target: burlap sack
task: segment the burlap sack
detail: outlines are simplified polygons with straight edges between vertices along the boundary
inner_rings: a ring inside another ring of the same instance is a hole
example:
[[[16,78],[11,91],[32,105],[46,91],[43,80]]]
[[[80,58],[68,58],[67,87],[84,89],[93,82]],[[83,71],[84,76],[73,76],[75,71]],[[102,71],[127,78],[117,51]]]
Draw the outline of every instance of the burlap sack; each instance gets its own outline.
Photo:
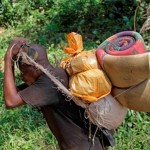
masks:
[[[130,87],[135,85],[149,78],[150,76],[149,67],[150,69],[150,54],[149,52],[141,54],[125,56],[113,56],[108,54],[104,54],[104,51],[100,50],[102,51],[97,51],[97,59],[103,62],[100,62],[102,65],[104,71],[105,71],[113,85],[120,88]]]
[[[137,85],[127,89],[113,88],[112,90],[113,96],[115,96],[119,103],[124,106],[128,108],[136,111],[149,112],[150,112],[150,79],[148,79],[146,80],[141,83]]]

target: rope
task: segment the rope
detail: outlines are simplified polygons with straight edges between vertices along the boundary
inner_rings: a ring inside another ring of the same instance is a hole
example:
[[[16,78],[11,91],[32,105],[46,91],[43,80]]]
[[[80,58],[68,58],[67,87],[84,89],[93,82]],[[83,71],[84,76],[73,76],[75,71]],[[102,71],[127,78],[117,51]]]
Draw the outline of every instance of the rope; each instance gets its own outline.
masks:
[[[114,98],[116,98],[125,93],[132,89],[138,85],[142,83],[137,83],[137,84],[128,88],[124,91],[113,97]],[[145,81],[144,79],[143,83]]]

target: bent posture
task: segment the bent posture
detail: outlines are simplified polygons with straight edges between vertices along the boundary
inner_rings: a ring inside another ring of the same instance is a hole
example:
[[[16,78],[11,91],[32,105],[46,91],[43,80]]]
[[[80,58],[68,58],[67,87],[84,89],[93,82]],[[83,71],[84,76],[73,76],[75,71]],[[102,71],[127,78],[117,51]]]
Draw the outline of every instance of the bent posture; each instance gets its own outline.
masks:
[[[21,74],[21,77],[25,84],[19,85],[21,86],[16,86],[14,72],[14,61],[19,51],[22,46],[27,44],[26,40],[19,38],[15,38],[9,46],[7,51],[5,55],[4,78],[4,95],[5,103],[7,108],[11,108],[18,107],[25,104],[31,105],[33,107],[39,108],[45,118],[50,129],[56,138],[59,144],[60,150],[101,150],[105,149],[109,146],[112,146],[114,143],[113,139],[112,132],[107,130],[103,128],[98,131],[94,139],[94,143],[90,139],[94,134],[96,129],[96,125],[89,125],[89,120],[84,118],[84,109],[76,105],[72,100],[68,101],[66,96],[59,91],[56,85],[40,70],[30,64],[26,64],[22,62],[21,58],[17,60]],[[59,68],[55,68],[49,63],[45,49],[41,46],[37,44],[29,44],[28,48],[34,49],[38,55],[36,62],[41,65],[46,69],[51,72],[59,79],[61,79],[65,87],[68,87],[68,77],[66,73],[63,69]]]

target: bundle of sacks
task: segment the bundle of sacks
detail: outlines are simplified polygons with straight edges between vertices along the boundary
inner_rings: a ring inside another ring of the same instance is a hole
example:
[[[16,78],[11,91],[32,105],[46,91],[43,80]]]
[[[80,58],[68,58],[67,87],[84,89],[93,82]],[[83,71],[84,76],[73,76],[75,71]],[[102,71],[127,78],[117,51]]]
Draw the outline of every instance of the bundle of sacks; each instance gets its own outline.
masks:
[[[150,73],[149,71],[150,67],[150,53],[146,51],[145,45],[143,39],[139,33],[132,31],[125,31],[116,34],[112,36],[107,39],[100,45],[96,51],[97,60],[105,72],[108,76],[113,86],[111,93],[117,100],[121,105],[133,110],[137,111],[150,112],[150,95],[148,91],[150,90],[150,85],[149,81]]]
[[[67,35],[69,47],[63,49],[67,53],[71,55],[61,61],[61,67],[65,69],[70,77],[69,82],[69,86],[71,93],[75,96],[79,98],[80,103],[84,103],[85,108],[89,119],[92,123],[97,125],[99,127],[104,127],[108,129],[116,129],[122,123],[125,118],[127,112],[127,108],[140,111],[150,111],[150,102],[147,97],[146,90],[148,91],[148,83],[147,79],[149,78],[149,56],[146,52],[145,46],[142,37],[136,32],[129,31],[125,31],[116,34],[105,40],[97,49],[85,51],[83,48],[82,36],[74,32]]]
[[[88,102],[93,102],[107,95],[111,92],[111,87],[112,87],[111,83],[108,78],[104,72],[100,67],[97,61],[96,55],[94,50],[88,51],[83,51],[83,47],[82,36],[76,33],[73,32],[68,35],[68,42],[70,47],[64,49],[66,53],[73,54],[63,60],[62,59],[61,66],[66,70],[70,77],[69,84],[70,90],[73,95],[78,97],[82,99],[83,101]]]

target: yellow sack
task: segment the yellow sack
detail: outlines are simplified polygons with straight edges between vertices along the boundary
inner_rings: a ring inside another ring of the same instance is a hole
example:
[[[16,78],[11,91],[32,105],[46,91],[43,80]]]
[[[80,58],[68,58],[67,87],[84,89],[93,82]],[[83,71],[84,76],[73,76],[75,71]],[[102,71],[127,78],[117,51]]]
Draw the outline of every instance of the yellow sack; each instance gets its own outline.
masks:
[[[111,92],[111,84],[109,80],[103,71],[99,69],[91,69],[74,75],[71,78],[70,76],[69,85],[70,89],[72,94],[80,98],[86,102],[92,102],[96,101],[101,98],[107,95]]]
[[[83,51],[80,53],[74,56],[70,57],[68,57],[62,60],[61,65],[61,67],[65,69],[70,76],[75,74],[78,73],[92,69],[96,69],[99,68],[99,67],[95,53],[95,50],[90,50],[92,51]]]

